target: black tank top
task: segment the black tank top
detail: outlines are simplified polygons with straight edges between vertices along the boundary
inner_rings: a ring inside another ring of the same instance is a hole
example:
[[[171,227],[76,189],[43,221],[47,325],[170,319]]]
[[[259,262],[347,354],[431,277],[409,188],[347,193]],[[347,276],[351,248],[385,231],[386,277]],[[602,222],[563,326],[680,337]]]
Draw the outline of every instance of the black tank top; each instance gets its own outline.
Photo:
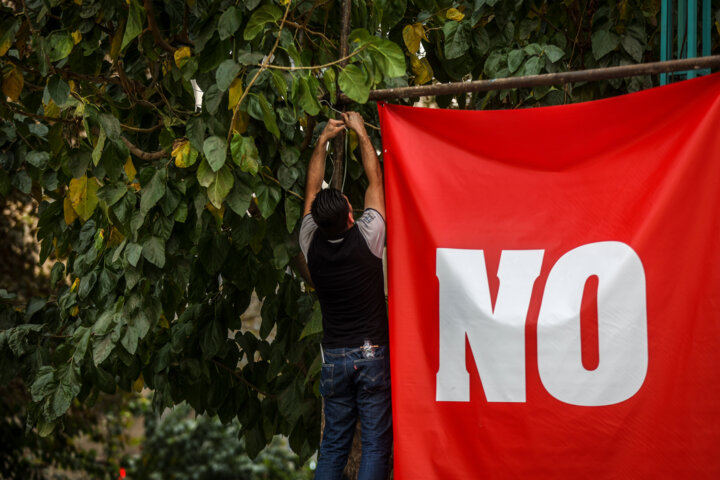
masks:
[[[328,238],[319,229],[315,232],[308,251],[308,266],[319,298],[323,319],[323,346],[327,348],[359,348],[367,337],[373,344],[388,345],[388,328],[384,289],[382,259],[373,254],[357,226],[353,226],[338,237]]]

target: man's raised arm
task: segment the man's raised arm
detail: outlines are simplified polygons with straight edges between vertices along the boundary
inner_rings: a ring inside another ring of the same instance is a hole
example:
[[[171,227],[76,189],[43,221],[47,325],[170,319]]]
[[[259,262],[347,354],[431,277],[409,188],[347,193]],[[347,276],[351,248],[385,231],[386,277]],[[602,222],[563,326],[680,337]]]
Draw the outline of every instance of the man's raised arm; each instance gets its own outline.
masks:
[[[319,137],[309,163],[306,178],[305,200],[303,216],[310,214],[312,202],[317,194],[321,189],[325,170],[325,163],[327,142],[343,130],[345,126],[344,122],[340,120],[330,119]]]
[[[359,145],[361,150],[362,161],[364,169],[369,181],[369,185],[366,191],[364,209],[371,208],[379,212],[384,219],[385,215],[384,190],[382,172],[376,152],[365,129],[363,118],[358,112],[349,112],[343,114],[346,126],[352,129],[357,133]]]

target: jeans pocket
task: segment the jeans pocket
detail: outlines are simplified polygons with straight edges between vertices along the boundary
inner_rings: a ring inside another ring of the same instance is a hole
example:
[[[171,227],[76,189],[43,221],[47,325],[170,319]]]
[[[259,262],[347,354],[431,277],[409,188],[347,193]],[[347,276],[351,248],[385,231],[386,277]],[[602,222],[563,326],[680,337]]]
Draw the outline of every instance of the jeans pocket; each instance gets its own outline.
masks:
[[[321,369],[320,381],[320,385],[319,389],[321,396],[325,397],[332,396],[334,392],[333,384],[334,364],[323,363]]]
[[[377,391],[385,389],[389,387],[389,369],[388,360],[385,356],[367,359],[358,359],[354,360],[354,366],[357,371],[357,381],[358,387],[366,391]]]

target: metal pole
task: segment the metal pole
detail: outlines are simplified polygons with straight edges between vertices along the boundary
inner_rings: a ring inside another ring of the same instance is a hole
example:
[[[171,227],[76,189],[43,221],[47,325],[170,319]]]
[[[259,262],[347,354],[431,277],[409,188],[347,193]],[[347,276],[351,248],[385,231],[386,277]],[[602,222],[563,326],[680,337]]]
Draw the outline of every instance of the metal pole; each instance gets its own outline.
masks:
[[[561,85],[574,82],[595,81],[672,72],[678,71],[720,67],[720,54],[714,56],[680,59],[663,62],[657,62],[584,70],[521,77],[505,78],[429,85],[375,90],[370,92],[369,99],[374,101],[425,96],[452,95],[465,93],[553,85]],[[343,94],[338,100],[346,103],[352,101]]]
[[[342,132],[334,138],[334,149],[335,157],[333,169],[333,176],[330,184],[333,188],[342,189],[344,173],[345,141],[346,132]],[[348,55],[349,46],[348,41],[350,29],[351,11],[351,0],[343,0],[341,16],[341,27],[339,56],[342,58]],[[340,67],[343,68],[348,63],[348,59],[340,63]],[[336,118],[341,118],[340,114],[336,114]]]
[[[697,0],[687,0],[687,53],[686,57],[688,59],[697,57],[697,27],[698,21]],[[687,80],[696,77],[696,71],[687,71]]]
[[[672,20],[673,14],[673,4],[671,0],[662,0],[661,15],[661,50],[660,61],[666,61],[672,59],[673,22]],[[660,75],[660,84],[663,85],[667,84],[668,78],[667,72]]]

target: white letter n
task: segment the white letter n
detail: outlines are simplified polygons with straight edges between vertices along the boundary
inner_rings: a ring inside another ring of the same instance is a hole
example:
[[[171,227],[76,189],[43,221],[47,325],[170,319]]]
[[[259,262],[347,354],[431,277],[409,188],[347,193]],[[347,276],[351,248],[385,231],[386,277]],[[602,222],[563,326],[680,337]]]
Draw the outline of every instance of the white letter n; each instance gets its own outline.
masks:
[[[465,363],[465,337],[467,337],[488,402],[524,402],[526,398],[525,383],[525,326],[533,285],[540,272],[544,250],[503,251],[498,270],[500,284],[494,310],[491,300],[484,254],[483,250],[470,250],[437,248],[436,273],[439,280],[439,369],[436,379],[436,401],[451,401],[466,402],[470,401],[469,378]]]

